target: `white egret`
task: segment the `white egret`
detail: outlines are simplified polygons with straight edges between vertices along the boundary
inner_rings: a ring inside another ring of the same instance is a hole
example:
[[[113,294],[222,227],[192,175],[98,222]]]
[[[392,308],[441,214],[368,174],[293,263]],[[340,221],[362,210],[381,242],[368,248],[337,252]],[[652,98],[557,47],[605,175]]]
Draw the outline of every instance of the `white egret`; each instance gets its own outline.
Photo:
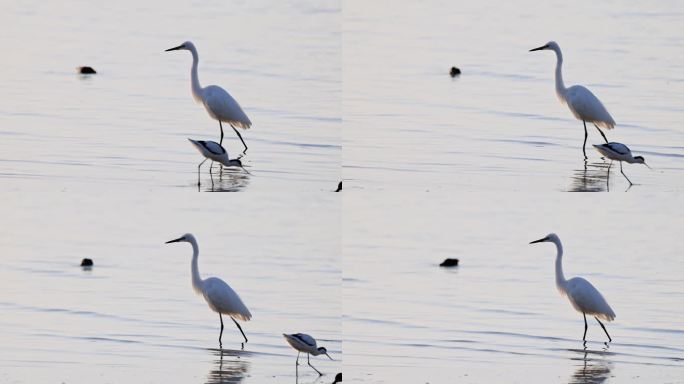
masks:
[[[322,354],[324,354],[332,360],[334,360],[328,354],[326,348],[322,347],[317,347],[317,341],[308,334],[299,333],[295,334],[283,334],[284,337],[291,346],[298,351],[296,365],[299,365],[298,360],[301,352],[307,353],[307,363],[312,368],[322,377],[322,373],[315,368],[310,362],[310,355],[316,356]]]
[[[593,123],[604,139],[607,144],[608,142],[606,137],[599,127],[607,129],[612,129],[616,124],[614,120],[601,102],[593,93],[583,86],[577,85],[566,88],[563,81],[562,70],[563,56],[559,46],[555,41],[550,41],[546,45],[536,48],[530,50],[530,52],[541,50],[554,50],[557,60],[555,72],[556,93],[561,103],[565,103],[576,118],[583,121],[585,133],[583,148],[584,157],[587,158],[585,148],[588,135],[586,126],[586,122]]]
[[[586,343],[586,334],[588,326],[586,319],[586,314],[593,315],[601,326],[611,342],[613,342],[604,325],[598,318],[601,318],[607,321],[611,321],[615,319],[616,315],[599,291],[588,281],[580,277],[576,277],[566,280],[563,273],[562,262],[563,250],[561,242],[559,238],[556,234],[552,233],[543,238],[532,242],[530,244],[542,242],[551,242],[555,244],[557,249],[557,255],[555,263],[555,269],[556,285],[561,294],[567,296],[573,307],[579,312],[583,313],[585,325],[583,339]]]
[[[622,162],[637,163],[647,165],[643,156],[632,156],[631,150],[625,144],[614,142],[610,142],[610,143],[598,145],[594,145],[597,151],[609,159],[619,161],[620,163],[620,171],[630,184],[630,186],[633,184],[623,171],[622,166]]]
[[[219,337],[219,343],[221,346],[221,339],[224,326],[221,314],[225,314],[231,318],[244,337],[246,343],[248,340],[236,318],[242,321],[249,321],[252,316],[250,312],[244,304],[238,295],[229,285],[219,278],[211,277],[203,280],[200,276],[198,268],[198,257],[199,253],[197,241],[193,235],[188,233],[176,239],[168,241],[165,243],[184,242],[188,242],[192,245],[193,255],[191,266],[192,278],[192,285],[196,293],[202,294],[209,306],[213,311],[218,312],[220,317],[221,329]]]
[[[248,149],[240,133],[236,128],[247,129],[251,127],[251,122],[238,103],[229,93],[219,86],[213,85],[201,88],[198,78],[198,54],[193,42],[187,41],[179,46],[167,49],[166,51],[181,50],[187,50],[191,52],[193,58],[193,62],[191,72],[191,88],[193,97],[197,102],[202,103],[211,117],[219,122],[221,133],[220,142],[221,146],[224,135],[222,126],[222,122],[228,123],[234,130],[244,145],[244,154]]]

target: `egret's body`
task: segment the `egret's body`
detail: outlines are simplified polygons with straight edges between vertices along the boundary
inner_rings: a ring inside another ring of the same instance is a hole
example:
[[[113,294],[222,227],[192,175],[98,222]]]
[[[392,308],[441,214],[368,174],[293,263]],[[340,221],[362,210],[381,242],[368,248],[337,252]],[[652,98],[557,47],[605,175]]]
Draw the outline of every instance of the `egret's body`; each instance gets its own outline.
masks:
[[[317,356],[321,354],[324,354],[332,360],[332,359],[328,354],[326,348],[322,347],[317,347],[317,341],[308,334],[298,333],[296,334],[283,334],[284,337],[291,346],[298,351],[298,354],[296,364],[299,365],[298,361],[300,352],[307,353],[307,363],[312,368],[320,375],[323,374],[310,364],[310,355]]]
[[[223,134],[222,122],[228,123],[234,130],[244,145],[244,153],[248,149],[240,133],[236,128],[247,129],[251,127],[252,123],[235,99],[229,93],[219,86],[213,85],[202,88],[199,82],[198,75],[198,54],[193,42],[188,41],[176,47],[168,49],[165,51],[180,50],[187,50],[191,52],[193,58],[193,62],[191,70],[191,88],[193,97],[198,103],[202,103],[210,116],[214,119],[219,121],[221,132],[220,143],[222,146]]]
[[[577,85],[566,88],[562,76],[562,68],[563,58],[561,50],[559,46],[556,42],[551,41],[545,45],[529,51],[546,50],[554,50],[557,60],[555,72],[555,79],[556,95],[562,103],[566,104],[574,116],[579,120],[583,121],[585,133],[583,148],[583,152],[586,159],[586,143],[588,135],[586,126],[586,122],[593,123],[604,139],[607,144],[608,140],[599,127],[607,129],[613,129],[616,124],[614,120],[600,100],[589,90],[585,86]]]
[[[645,159],[641,156],[633,156],[630,149],[625,144],[614,142],[598,145],[594,145],[597,151],[607,158],[620,162],[620,170],[623,175],[631,185],[633,184],[623,171],[622,166],[622,162],[643,164],[649,166],[645,163]]]
[[[242,301],[238,294],[224,281],[215,277],[211,277],[203,280],[200,276],[198,268],[198,257],[199,253],[197,241],[192,234],[187,234],[177,239],[168,241],[167,243],[180,242],[188,242],[192,245],[193,251],[193,256],[191,265],[192,279],[192,285],[195,292],[202,295],[209,306],[212,310],[219,313],[221,325],[219,340],[220,345],[224,327],[221,314],[225,314],[232,319],[242,334],[246,343],[248,340],[240,325],[236,320],[249,321],[252,316],[250,312]]]
[[[590,282],[583,278],[577,277],[566,280],[563,272],[562,263],[563,250],[561,242],[558,236],[552,233],[541,239],[531,242],[530,244],[542,242],[552,242],[556,245],[557,251],[557,255],[555,263],[555,270],[556,286],[560,293],[568,298],[572,306],[579,312],[583,313],[585,325],[583,339],[586,343],[586,334],[588,326],[586,320],[586,314],[594,316],[608,337],[609,341],[613,341],[599,318],[609,321],[615,320],[616,315],[602,295]]]

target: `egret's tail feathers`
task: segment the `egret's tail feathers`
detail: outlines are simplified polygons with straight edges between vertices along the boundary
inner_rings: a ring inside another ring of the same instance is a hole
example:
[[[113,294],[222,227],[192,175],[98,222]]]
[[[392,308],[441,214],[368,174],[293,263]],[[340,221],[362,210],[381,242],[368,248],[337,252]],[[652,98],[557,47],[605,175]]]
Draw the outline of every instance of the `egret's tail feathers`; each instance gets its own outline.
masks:
[[[610,119],[612,120],[606,121],[595,121],[594,124],[595,124],[600,128],[608,129],[609,130],[614,128],[616,124],[614,120]]]
[[[250,128],[252,124],[251,121],[247,120],[248,121],[242,121],[232,120],[234,121],[229,121],[229,123],[231,126],[240,128],[246,130]]]
[[[595,314],[596,317],[600,319],[602,319],[606,321],[613,321],[616,317],[615,313],[614,313],[611,308],[610,311],[605,313],[599,313]]]
[[[231,312],[230,317],[234,318],[238,320],[244,321],[248,321],[250,320],[252,316],[250,312],[247,311],[246,313],[232,313]]]

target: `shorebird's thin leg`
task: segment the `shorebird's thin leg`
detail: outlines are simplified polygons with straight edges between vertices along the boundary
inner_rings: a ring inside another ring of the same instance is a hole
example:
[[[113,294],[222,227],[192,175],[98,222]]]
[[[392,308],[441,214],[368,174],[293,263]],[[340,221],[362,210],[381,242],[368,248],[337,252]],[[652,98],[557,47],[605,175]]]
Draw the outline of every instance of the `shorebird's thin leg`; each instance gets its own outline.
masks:
[[[609,342],[612,342],[612,339],[608,333],[603,323],[596,317],[595,318],[597,321],[601,326],[608,337],[609,338]]]
[[[586,319],[586,315],[587,314],[583,313],[585,325],[585,328],[583,337],[583,341],[587,342],[586,341],[586,335],[588,327],[588,325]]]
[[[587,159],[586,150],[587,149],[585,149],[588,136],[588,132],[586,127],[586,123],[583,119],[583,122],[585,134],[583,146],[583,150],[584,158]]]
[[[308,365],[316,371],[319,375],[320,376],[324,375],[319,371],[312,365],[311,366],[310,359],[310,354],[307,354],[307,361]]]
[[[297,367],[299,364],[298,360],[300,356],[300,354],[301,353],[299,350],[298,353],[296,363]]]
[[[608,141],[605,135],[599,127],[595,124],[594,125],[600,133],[604,139],[607,144],[608,142]]]
[[[239,131],[231,124],[231,126],[242,142],[244,146],[243,154],[244,152],[245,154],[248,148],[241,135]]]
[[[198,166],[198,187],[200,184],[200,169],[203,163],[207,161],[206,157]]]
[[[245,340],[245,342],[248,342],[248,340],[240,325],[235,319],[231,317],[231,318],[234,322],[242,334]]]
[[[623,175],[627,180],[630,184],[630,186],[634,184],[631,181],[626,175],[623,171],[622,166],[622,160],[620,163],[620,168],[621,172]]]

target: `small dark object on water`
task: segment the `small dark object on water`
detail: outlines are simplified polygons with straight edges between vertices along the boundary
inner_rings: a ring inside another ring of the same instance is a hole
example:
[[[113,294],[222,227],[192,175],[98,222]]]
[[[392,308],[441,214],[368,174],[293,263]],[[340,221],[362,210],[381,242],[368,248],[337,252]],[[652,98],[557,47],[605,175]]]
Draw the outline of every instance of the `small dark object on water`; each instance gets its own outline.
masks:
[[[342,189],[342,182],[341,180],[338,184],[337,189],[336,188],[335,192],[340,192]]]
[[[97,73],[92,67],[88,66],[83,66],[77,68],[80,74],[95,74]]]
[[[458,266],[459,260],[459,259],[450,258],[446,258],[440,265],[440,267],[449,267]]]
[[[461,70],[460,69],[456,67],[452,67],[450,71],[450,76],[452,77],[456,77],[456,76],[461,74]]]
[[[93,265],[93,260],[89,258],[84,258],[81,263],[80,266],[85,267],[92,267]]]
[[[333,383],[331,384],[334,384],[342,382],[342,373],[337,373],[335,377],[335,379]]]

